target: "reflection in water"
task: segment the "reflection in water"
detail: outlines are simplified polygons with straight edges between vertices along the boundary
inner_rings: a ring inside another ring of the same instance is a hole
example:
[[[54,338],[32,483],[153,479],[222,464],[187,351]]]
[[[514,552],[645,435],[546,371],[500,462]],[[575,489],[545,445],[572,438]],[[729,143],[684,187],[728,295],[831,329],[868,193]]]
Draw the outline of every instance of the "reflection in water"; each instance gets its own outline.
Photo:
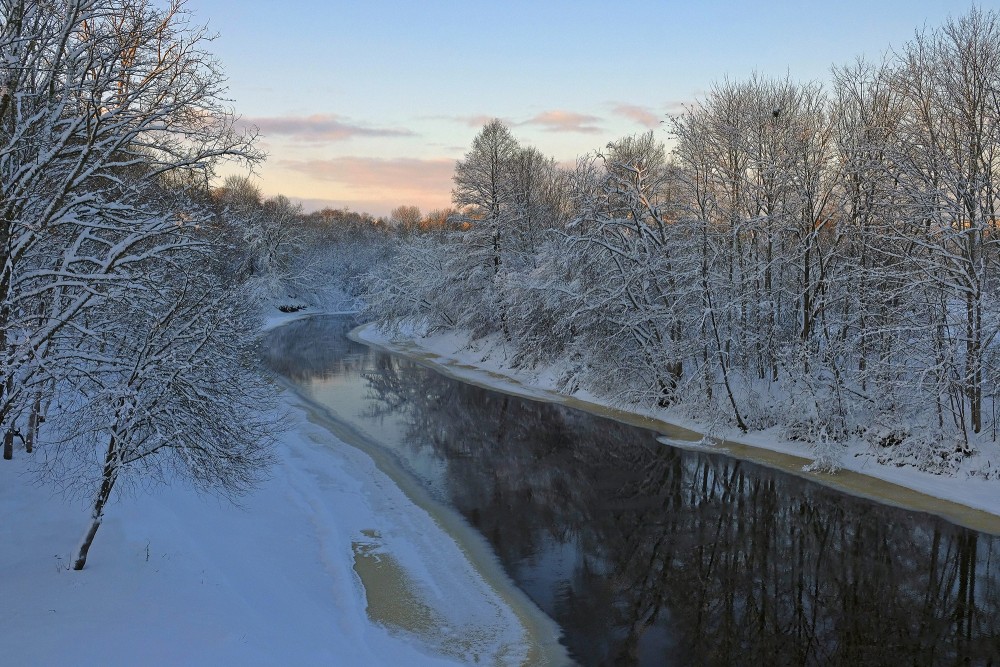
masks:
[[[373,352],[344,338],[353,323],[345,318],[316,318],[293,323],[271,334],[270,364],[357,429],[377,434],[388,449],[441,500],[454,507],[487,538],[514,581],[565,630],[564,643],[583,664],[773,664],[912,665],[991,664],[1000,656],[1000,538],[954,526],[940,519],[850,497],[809,481],[719,455],[671,448],[656,442],[654,433],[558,406],[519,399],[454,381],[400,358]]]

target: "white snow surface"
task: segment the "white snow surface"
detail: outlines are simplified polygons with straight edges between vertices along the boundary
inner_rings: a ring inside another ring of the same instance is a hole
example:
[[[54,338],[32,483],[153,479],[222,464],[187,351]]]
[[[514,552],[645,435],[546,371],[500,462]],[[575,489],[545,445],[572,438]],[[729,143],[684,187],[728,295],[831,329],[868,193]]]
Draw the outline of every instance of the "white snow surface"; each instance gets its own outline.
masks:
[[[641,418],[652,419],[708,436],[691,442],[662,438],[664,444],[727,453],[768,465],[774,464],[767,452],[795,457],[776,466],[798,475],[810,477],[819,482],[887,503],[938,514],[962,524],[1000,535],[1000,480],[984,478],[969,471],[997,467],[1000,463],[1000,446],[978,455],[964,469],[953,476],[929,473],[915,468],[883,465],[876,461],[871,446],[861,442],[846,443],[838,453],[838,463],[844,472],[832,475],[805,471],[815,457],[810,444],[782,439],[777,429],[744,434],[735,427],[720,427],[710,414],[704,423],[681,416],[670,410],[639,410],[623,408],[585,390],[571,394],[578,406],[627,411]],[[453,331],[429,334],[405,325],[389,333],[372,323],[355,331],[353,336],[364,342],[413,357],[436,366],[451,376],[508,393],[541,400],[564,403],[567,396],[558,392],[558,378],[566,376],[565,370],[555,366],[530,368],[511,368],[502,335],[493,335],[473,342],[465,332]],[[891,484],[929,497],[919,498],[892,489]],[[837,478],[859,473],[855,477],[841,484]],[[746,445],[736,453],[730,445]],[[972,509],[970,514],[963,513],[962,507]],[[876,480],[886,481],[889,485],[876,484]],[[933,499],[945,501],[936,506]]]
[[[177,485],[138,491],[110,504],[83,572],[67,570],[74,548],[88,523],[86,500],[70,500],[32,481],[23,449],[15,452],[15,461],[0,461],[0,665],[45,665],[386,665],[521,664],[529,660],[530,642],[519,616],[471,564],[465,552],[428,512],[414,504],[363,452],[340,441],[315,421],[287,390],[283,395],[282,430],[271,478],[236,504]],[[421,634],[371,620],[364,583],[355,568],[355,554],[361,551],[372,563],[395,562],[410,586],[398,596],[415,600],[431,631]]]

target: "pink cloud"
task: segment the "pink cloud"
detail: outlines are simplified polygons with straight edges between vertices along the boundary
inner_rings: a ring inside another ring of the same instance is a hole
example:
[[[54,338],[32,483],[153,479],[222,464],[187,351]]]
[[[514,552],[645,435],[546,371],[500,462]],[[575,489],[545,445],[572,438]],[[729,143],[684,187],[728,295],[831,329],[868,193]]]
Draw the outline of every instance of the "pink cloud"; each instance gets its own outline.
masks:
[[[554,110],[541,113],[530,119],[519,124],[522,125],[538,125],[548,131],[557,132],[572,132],[592,134],[603,132],[601,128],[593,123],[601,121],[598,117],[561,110]]]
[[[613,109],[614,113],[623,116],[632,120],[643,126],[651,129],[659,126],[661,122],[661,117],[648,108],[634,105],[620,104]]]
[[[286,136],[301,140],[341,141],[357,137],[398,137],[413,136],[414,132],[403,129],[379,128],[368,127],[351,123],[334,115],[316,114],[299,118],[292,116],[280,117],[246,118],[242,120],[244,125],[257,127],[263,136],[274,135]]]
[[[369,157],[342,157],[322,160],[282,161],[278,164],[288,169],[307,175],[317,180],[335,182],[349,187],[384,190],[388,189],[409,191],[418,190],[429,190],[450,192],[455,164],[453,159],[429,159],[403,158],[389,159]]]

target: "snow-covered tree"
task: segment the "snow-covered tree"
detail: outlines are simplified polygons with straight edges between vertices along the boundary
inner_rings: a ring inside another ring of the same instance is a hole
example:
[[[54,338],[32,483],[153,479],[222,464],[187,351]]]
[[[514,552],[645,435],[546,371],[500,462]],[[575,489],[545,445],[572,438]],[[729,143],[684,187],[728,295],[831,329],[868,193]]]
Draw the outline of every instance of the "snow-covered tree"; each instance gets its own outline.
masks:
[[[398,230],[403,233],[410,233],[421,229],[423,218],[419,207],[408,205],[402,205],[394,208],[389,215],[389,224]]]
[[[949,20],[941,29],[924,31],[905,47],[896,81],[906,110],[899,130],[904,144],[920,149],[899,151],[894,166],[905,201],[905,235],[912,245],[911,258],[917,262],[916,269],[928,277],[920,281],[939,313],[935,336],[944,336],[937,350],[947,361],[952,406],[962,431],[981,432],[984,424],[984,403],[988,348],[998,332],[996,291],[1000,286],[1000,239],[996,236],[1000,197],[1000,15],[975,9],[961,18]]]
[[[193,23],[181,0],[160,4],[145,0],[61,0],[46,3],[9,0],[0,3],[0,290],[0,421],[6,429],[25,423],[45,462],[59,461],[44,471],[68,475],[53,482],[99,480],[94,508],[95,526],[120,471],[136,462],[176,452],[190,476],[228,488],[256,475],[267,457],[239,453],[257,451],[256,431],[218,423],[250,417],[246,403],[196,402],[203,397],[189,391],[192,384],[207,392],[205,376],[180,377],[192,368],[222,378],[239,376],[246,395],[255,395],[250,377],[242,375],[225,338],[242,345],[254,320],[240,317],[222,327],[213,314],[238,308],[242,297],[224,287],[207,258],[225,249],[208,195],[208,184],[219,159],[259,160],[252,136],[234,130],[235,117],[224,97],[223,72],[205,48],[210,35]],[[80,415],[86,415],[87,446],[80,446]],[[206,439],[185,440],[185,429]],[[95,463],[93,453],[101,449],[108,455]],[[45,428],[38,428],[47,408]]]
[[[684,330],[689,293],[682,266],[687,255],[686,242],[673,224],[672,196],[673,172],[667,163],[665,147],[650,132],[610,142],[597,160],[600,164],[599,183],[589,194],[596,200],[583,206],[588,215],[577,220],[572,227],[579,260],[592,263],[595,276],[586,286],[591,308],[610,324],[609,338],[603,344],[608,356],[603,375],[619,382],[626,376],[636,379],[642,400],[665,406],[676,401],[676,393],[684,372]],[[578,176],[576,183],[586,183],[588,178]],[[577,202],[588,195],[576,195]]]
[[[652,133],[614,141],[564,174],[530,148],[520,147],[500,120],[487,124],[456,171],[455,202],[465,209],[469,232],[404,248],[406,270],[381,282],[372,315],[424,318],[432,326],[468,329],[476,336],[503,331],[506,351],[516,363],[564,362],[566,387],[585,386],[615,400],[704,412],[705,404],[744,430],[782,425],[788,437],[814,443],[822,467],[833,466],[839,441],[863,436],[882,459],[895,458],[933,469],[945,468],[983,444],[991,418],[995,435],[997,386],[1000,381],[1000,232],[1000,15],[975,9],[937,29],[926,29],[876,65],[862,61],[834,69],[830,87],[755,74],[744,81],[724,80],[668,123],[676,144],[670,156]],[[435,276],[413,277],[424,266]]]
[[[142,301],[128,297],[108,301],[90,313],[89,331],[78,338],[74,351],[58,362],[75,365],[81,372],[69,373],[60,389],[66,408],[54,410],[44,458],[51,477],[65,481],[78,491],[96,486],[89,525],[72,567],[82,569],[115,487],[182,479],[204,489],[238,494],[247,490],[264,475],[271,460],[273,388],[260,375],[254,350],[255,324],[259,319],[256,301],[236,292],[247,287],[223,288],[203,258],[189,252],[164,260],[160,257],[144,263],[143,270],[158,283],[144,292]],[[99,445],[99,458],[95,460],[95,440]]]

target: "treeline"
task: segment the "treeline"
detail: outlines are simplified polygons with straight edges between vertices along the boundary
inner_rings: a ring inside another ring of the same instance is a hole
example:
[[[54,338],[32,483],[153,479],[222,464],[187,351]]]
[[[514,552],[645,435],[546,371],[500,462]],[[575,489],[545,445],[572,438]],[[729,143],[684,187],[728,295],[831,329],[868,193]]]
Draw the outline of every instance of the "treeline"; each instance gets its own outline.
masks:
[[[464,213],[452,218],[469,229],[411,239],[395,262],[371,274],[367,295],[371,316],[387,322],[472,331],[473,336],[501,335],[518,365],[552,364],[562,369],[565,389],[586,388],[623,403],[671,408],[702,419],[716,414],[745,431],[781,426],[786,437],[814,443],[820,465],[835,465],[841,441],[867,439],[883,459],[933,470],[949,470],[980,448],[995,450],[997,418],[1000,245],[1000,16],[975,9],[939,28],[925,30],[883,60],[834,67],[829,86],[756,76],[744,81],[724,81],[667,123],[674,147],[669,152],[654,133],[622,138],[566,169],[519,143],[501,121],[487,123],[455,170],[453,200]]]
[[[394,251],[394,240],[406,232],[396,219],[377,218],[366,213],[330,208],[308,213],[282,195],[264,198],[259,188],[246,177],[231,176],[211,192],[219,216],[232,222],[233,233],[230,260],[238,265],[240,278],[251,284],[253,296],[260,302],[274,305],[283,310],[296,310],[311,306],[332,310],[356,309],[360,289],[359,278],[374,265],[387,261]]]

